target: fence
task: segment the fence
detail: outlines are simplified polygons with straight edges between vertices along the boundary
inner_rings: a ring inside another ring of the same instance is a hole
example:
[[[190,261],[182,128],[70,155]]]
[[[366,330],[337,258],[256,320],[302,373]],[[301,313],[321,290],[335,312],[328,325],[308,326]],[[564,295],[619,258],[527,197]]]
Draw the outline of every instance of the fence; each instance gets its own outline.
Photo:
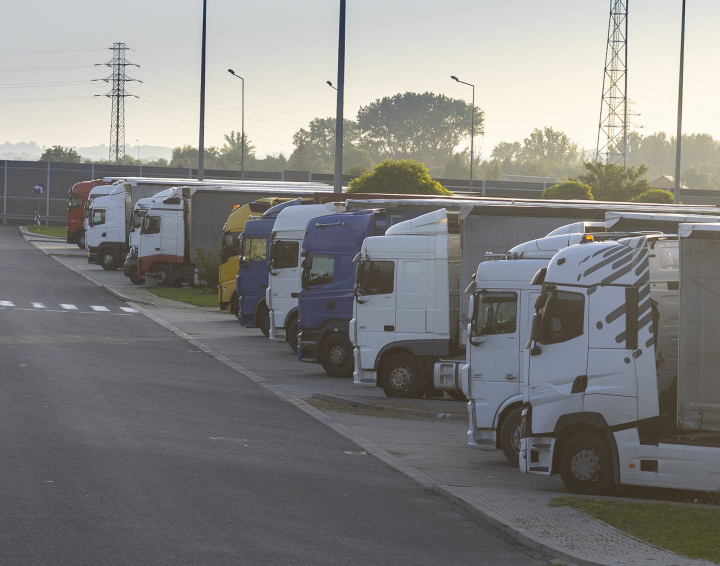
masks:
[[[186,179],[198,179],[198,169],[182,168],[42,162],[36,161],[0,161],[1,166],[0,173],[2,201],[2,224],[21,224],[33,222],[37,210],[45,224],[65,225],[68,192],[75,183],[105,177],[156,177]],[[468,180],[448,179],[435,179],[445,187],[457,194],[474,194],[493,197],[520,198],[539,198],[548,184],[504,181],[474,180],[471,188]],[[333,183],[333,174],[321,174],[302,171],[267,172],[245,171],[245,179],[253,180]],[[686,204],[703,204],[720,205],[720,191],[689,189],[681,191],[680,200]],[[204,170],[205,180],[240,180],[240,171]],[[41,182],[45,188],[43,194],[37,195],[33,190]],[[343,175],[343,185],[347,184],[354,176]]]

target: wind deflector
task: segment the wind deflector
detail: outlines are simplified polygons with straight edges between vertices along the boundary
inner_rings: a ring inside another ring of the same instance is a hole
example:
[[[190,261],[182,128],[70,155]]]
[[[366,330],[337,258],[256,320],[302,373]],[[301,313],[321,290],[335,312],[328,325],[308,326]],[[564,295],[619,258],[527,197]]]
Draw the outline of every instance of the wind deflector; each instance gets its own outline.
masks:
[[[288,207],[293,206],[297,206],[302,204],[302,198],[298,198],[293,200],[287,201],[274,206],[268,209],[264,212],[263,217],[276,217],[279,212]]]
[[[541,268],[533,277],[531,281],[531,285],[541,285],[544,283],[546,274],[547,272],[547,268]]]

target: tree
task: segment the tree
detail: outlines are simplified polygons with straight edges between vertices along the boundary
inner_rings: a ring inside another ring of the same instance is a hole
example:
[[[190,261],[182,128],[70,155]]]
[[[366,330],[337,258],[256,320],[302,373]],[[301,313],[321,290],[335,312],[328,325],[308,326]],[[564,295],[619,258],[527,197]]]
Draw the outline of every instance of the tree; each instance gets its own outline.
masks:
[[[544,190],[542,194],[542,199],[584,200],[594,200],[591,187],[578,181],[568,180],[566,182],[549,187]]]
[[[424,194],[451,195],[452,193],[430,177],[427,168],[421,163],[410,160],[396,160],[387,159],[374,168],[373,172],[362,175],[350,182],[347,193],[373,193],[396,194]]]
[[[432,167],[445,164],[462,143],[470,143],[471,117],[472,107],[466,102],[427,92],[422,94],[408,92],[384,98],[359,109],[357,119],[362,141],[377,158],[406,159],[418,160],[428,164]],[[475,136],[483,135],[484,113],[475,106],[474,111]]]
[[[64,148],[61,146],[57,145],[46,149],[45,150],[38,161],[59,162],[81,163],[82,158],[73,148]]]
[[[522,147],[521,142],[512,142],[500,141],[491,152],[491,159],[496,160],[503,161],[507,159],[511,160],[519,158]]]
[[[546,164],[551,164],[562,167],[575,166],[580,162],[580,153],[577,144],[572,142],[565,133],[557,131],[550,127],[544,127],[543,129],[535,128],[528,138],[525,138],[520,153],[521,160],[528,162],[540,162]]]
[[[649,169],[646,165],[642,165],[637,168],[633,167],[624,167],[620,164],[587,161],[583,163],[588,173],[579,176],[578,180],[590,186],[595,200],[626,202],[651,188],[646,179],[641,179]]]
[[[197,168],[199,165],[199,149],[188,145],[180,147],[175,147],[172,152],[172,156],[170,164],[171,167],[192,167]],[[204,167],[215,167],[219,166],[219,151],[217,147],[210,147],[204,149]]]
[[[239,170],[243,154],[244,153],[244,170],[254,169],[255,153],[256,148],[248,138],[247,134],[244,135],[244,150],[243,152],[242,135],[240,132],[231,131],[231,134],[224,134],[225,142],[219,152],[219,163],[224,169],[235,170]]]
[[[295,167],[301,170],[330,173],[334,172],[336,124],[335,118],[315,118],[310,123],[308,129],[301,128],[293,136],[293,143],[296,149],[290,157],[291,163],[298,163],[305,164],[305,167]],[[360,147],[360,136],[357,123],[351,120],[343,119],[343,166],[345,170],[358,165],[371,168],[375,163],[367,150]]]
[[[662,189],[650,189],[630,199],[630,202],[651,203],[671,204],[674,202],[674,198],[673,194],[666,190]]]

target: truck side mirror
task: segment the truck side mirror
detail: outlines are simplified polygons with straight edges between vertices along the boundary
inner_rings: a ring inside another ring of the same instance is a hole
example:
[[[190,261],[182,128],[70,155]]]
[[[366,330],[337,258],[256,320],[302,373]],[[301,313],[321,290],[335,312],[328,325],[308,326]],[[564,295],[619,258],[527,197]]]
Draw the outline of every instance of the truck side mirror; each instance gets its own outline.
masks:
[[[470,339],[470,343],[475,346],[478,346],[486,342],[488,336],[484,335],[472,335]]]
[[[242,269],[246,269],[249,267],[249,263],[245,260],[241,258],[240,262],[240,266]]]

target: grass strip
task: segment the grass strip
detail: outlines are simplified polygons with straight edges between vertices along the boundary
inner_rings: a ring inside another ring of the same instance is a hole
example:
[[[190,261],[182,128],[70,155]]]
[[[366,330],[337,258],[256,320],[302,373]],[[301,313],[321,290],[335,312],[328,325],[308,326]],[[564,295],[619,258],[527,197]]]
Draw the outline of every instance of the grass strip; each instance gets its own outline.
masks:
[[[65,238],[67,235],[67,227],[61,226],[42,226],[41,225],[39,229],[36,225],[27,225],[26,228],[29,232],[42,235],[60,237]]]
[[[610,525],[639,539],[657,546],[688,557],[720,563],[720,509],[658,502],[641,503],[637,502],[571,497],[554,498],[548,505],[553,506],[569,506],[584,512]]]
[[[218,307],[218,290],[210,288],[147,288],[148,291],[159,297],[203,307]]]

